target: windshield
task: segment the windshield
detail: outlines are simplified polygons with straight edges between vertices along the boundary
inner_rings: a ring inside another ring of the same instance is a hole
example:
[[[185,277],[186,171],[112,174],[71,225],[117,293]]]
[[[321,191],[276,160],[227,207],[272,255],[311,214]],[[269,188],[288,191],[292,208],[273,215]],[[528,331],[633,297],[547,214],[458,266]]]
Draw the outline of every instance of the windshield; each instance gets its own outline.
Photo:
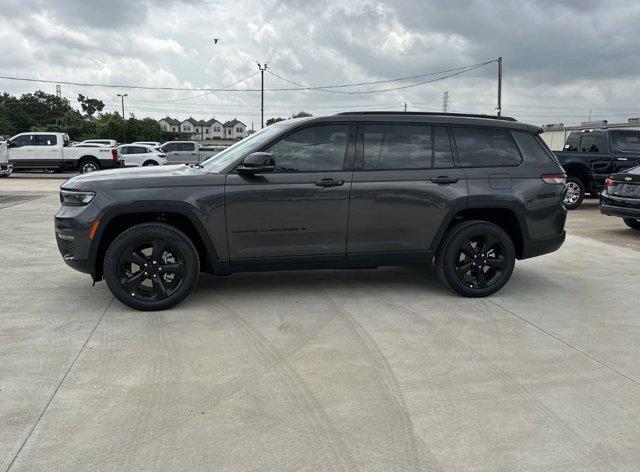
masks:
[[[211,157],[202,163],[203,168],[211,172],[219,172],[228,166],[251,150],[258,149],[264,144],[280,133],[289,123],[282,122],[268,126],[261,130],[229,147],[223,151]]]

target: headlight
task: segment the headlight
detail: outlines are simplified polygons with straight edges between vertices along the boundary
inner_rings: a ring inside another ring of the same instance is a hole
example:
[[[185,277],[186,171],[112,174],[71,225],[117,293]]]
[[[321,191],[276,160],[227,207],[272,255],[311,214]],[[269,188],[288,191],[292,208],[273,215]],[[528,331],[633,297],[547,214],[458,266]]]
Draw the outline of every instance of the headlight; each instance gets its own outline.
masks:
[[[95,197],[95,193],[91,192],[66,190],[62,189],[60,191],[60,200],[63,205],[67,205],[78,206],[86,205]]]

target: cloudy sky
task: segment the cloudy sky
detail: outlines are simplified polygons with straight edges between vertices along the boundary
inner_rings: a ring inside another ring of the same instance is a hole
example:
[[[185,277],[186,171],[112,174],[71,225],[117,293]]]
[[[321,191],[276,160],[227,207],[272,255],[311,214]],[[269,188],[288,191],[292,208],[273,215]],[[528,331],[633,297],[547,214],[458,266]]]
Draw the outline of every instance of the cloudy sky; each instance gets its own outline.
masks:
[[[229,119],[236,118],[260,128],[260,92],[250,91],[261,86],[256,61],[268,62],[271,73],[265,74],[265,117],[284,116],[303,110],[319,115],[348,110],[402,110],[406,101],[409,111],[441,111],[443,93],[448,90],[451,112],[496,113],[496,66],[495,62],[453,77],[417,86],[412,85],[447,75],[438,74],[412,79],[321,90],[269,90],[304,86],[325,86],[380,81],[435,73],[504,57],[503,113],[527,122],[576,124],[589,118],[622,121],[640,115],[640,2],[595,0],[446,0],[329,1],[319,0],[217,0],[211,1],[133,0],[3,0],[0,12],[0,75],[80,83],[174,88],[183,90],[153,90],[62,85],[62,94],[75,102],[78,92],[104,100],[108,111],[119,110],[118,93],[127,93],[127,113],[158,118],[162,116]],[[0,80],[0,90],[16,94],[41,89],[55,94],[55,84]],[[227,90],[213,93],[186,89],[219,89],[255,74]]]

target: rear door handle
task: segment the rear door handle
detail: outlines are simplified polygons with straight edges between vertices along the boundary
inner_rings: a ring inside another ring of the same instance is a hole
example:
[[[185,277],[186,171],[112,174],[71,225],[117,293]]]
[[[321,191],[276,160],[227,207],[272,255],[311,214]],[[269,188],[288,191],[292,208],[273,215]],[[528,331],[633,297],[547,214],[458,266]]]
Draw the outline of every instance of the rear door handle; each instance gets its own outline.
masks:
[[[317,180],[313,183],[317,186],[324,187],[330,187],[341,186],[344,184],[344,180],[337,180],[329,178],[318,180]]]
[[[459,178],[455,177],[443,176],[439,176],[431,179],[431,182],[439,184],[450,184],[455,183],[459,181]]]

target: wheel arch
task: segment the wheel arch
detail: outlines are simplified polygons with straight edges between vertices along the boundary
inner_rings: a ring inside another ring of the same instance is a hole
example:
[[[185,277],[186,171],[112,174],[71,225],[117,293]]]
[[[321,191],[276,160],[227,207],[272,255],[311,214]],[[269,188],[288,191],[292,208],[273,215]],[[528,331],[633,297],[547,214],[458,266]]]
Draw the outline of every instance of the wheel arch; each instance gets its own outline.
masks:
[[[190,238],[198,251],[201,263],[201,270],[212,273],[217,260],[217,254],[203,226],[197,217],[192,211],[179,204],[175,205],[138,204],[115,209],[101,216],[99,229],[96,233],[97,244],[94,249],[94,271],[92,275],[95,281],[102,278],[104,258],[109,245],[123,231],[137,224],[153,222],[161,222],[178,228]]]
[[[498,204],[495,202],[490,202],[486,206],[481,202],[477,202],[474,206],[463,208],[455,208],[450,212],[449,216],[441,227],[437,234],[432,247],[435,251],[439,247],[446,232],[453,226],[463,221],[478,220],[490,222],[495,224],[505,230],[513,242],[517,258],[521,258],[523,254],[525,241],[528,236],[527,227],[522,215],[522,208],[518,208],[515,203],[505,202]]]

